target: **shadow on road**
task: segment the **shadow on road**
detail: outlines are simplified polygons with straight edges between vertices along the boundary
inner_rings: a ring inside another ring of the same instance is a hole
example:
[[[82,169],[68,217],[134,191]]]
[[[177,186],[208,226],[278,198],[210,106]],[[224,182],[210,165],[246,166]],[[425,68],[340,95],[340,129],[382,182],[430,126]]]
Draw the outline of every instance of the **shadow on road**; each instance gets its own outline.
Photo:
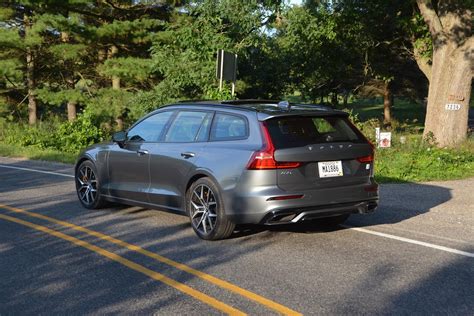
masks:
[[[428,264],[433,266],[432,270],[427,270],[419,263],[427,261],[421,257],[418,262],[414,256],[403,259],[409,263],[403,268],[396,264],[397,259],[381,258],[375,264],[366,267],[361,275],[350,280],[350,288],[343,293],[345,303],[332,306],[330,314],[341,315],[365,314],[388,315],[471,315],[474,308],[474,259],[456,255],[444,255],[434,251]],[[474,253],[474,246],[466,250]],[[394,258],[398,255],[393,253]]]

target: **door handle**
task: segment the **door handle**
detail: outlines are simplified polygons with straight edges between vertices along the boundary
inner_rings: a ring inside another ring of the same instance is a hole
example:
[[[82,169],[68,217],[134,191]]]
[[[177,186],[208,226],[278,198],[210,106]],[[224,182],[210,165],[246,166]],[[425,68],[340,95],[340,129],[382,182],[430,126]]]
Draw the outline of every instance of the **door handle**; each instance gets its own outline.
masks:
[[[195,153],[191,152],[185,152],[181,153],[181,156],[186,159],[191,158],[195,156]]]
[[[137,150],[137,155],[140,156],[147,155],[149,153],[148,150]]]

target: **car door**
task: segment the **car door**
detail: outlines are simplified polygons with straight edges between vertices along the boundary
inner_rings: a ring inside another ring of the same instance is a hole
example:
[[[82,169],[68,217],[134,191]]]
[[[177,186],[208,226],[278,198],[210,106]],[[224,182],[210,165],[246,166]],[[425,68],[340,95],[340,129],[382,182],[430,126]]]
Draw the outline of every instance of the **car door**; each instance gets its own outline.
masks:
[[[164,111],[149,116],[140,121],[128,130],[126,143],[120,144],[115,144],[110,152],[108,159],[108,168],[109,183],[108,187],[110,195],[117,198],[148,203],[148,190],[150,182],[149,170],[150,152],[150,145],[160,139],[161,135],[174,113],[174,111]]]
[[[158,143],[152,144],[150,148],[150,181],[149,198],[150,202],[156,205],[178,210],[183,208],[183,203],[187,178],[189,173],[196,164],[200,154],[206,146],[213,115],[213,111],[187,110],[180,110],[177,114],[162,138],[162,142]]]

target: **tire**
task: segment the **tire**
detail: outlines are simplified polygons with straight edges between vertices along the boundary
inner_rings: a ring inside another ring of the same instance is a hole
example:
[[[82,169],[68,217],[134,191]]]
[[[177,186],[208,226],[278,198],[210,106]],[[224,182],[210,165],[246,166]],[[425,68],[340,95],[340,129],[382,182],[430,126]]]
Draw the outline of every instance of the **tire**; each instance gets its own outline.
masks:
[[[79,200],[82,206],[88,209],[98,209],[104,207],[107,203],[105,199],[100,192],[100,181],[97,175],[97,170],[94,164],[91,161],[87,160],[82,162],[76,170],[75,178],[76,190]]]
[[[191,222],[192,227],[195,232],[201,239],[208,240],[216,240],[228,238],[233,233],[235,226],[226,216],[222,199],[220,192],[217,186],[213,181],[206,177],[199,179],[192,184],[186,194],[186,210]]]
[[[316,221],[322,225],[332,227],[337,226],[344,223],[350,216],[350,214],[345,214],[341,215],[319,219]]]

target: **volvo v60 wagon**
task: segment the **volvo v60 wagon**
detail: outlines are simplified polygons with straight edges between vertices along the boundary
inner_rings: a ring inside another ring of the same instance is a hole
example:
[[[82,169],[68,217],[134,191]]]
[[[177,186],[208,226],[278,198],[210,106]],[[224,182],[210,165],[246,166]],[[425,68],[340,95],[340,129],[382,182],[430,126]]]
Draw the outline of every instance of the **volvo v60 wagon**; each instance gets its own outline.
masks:
[[[182,212],[189,216],[192,228],[202,239],[213,240],[229,237],[237,224],[261,224],[270,225],[296,223],[325,217],[328,223],[340,224],[352,213],[368,213],[374,211],[378,203],[378,186],[374,179],[374,153],[372,145],[349,120],[347,113],[323,106],[290,104],[284,101],[241,100],[216,102],[184,102],[163,107],[145,116],[125,132],[114,133],[112,142],[94,145],[80,154],[75,169],[75,179],[78,198],[83,206],[90,209],[99,208],[110,202]]]

